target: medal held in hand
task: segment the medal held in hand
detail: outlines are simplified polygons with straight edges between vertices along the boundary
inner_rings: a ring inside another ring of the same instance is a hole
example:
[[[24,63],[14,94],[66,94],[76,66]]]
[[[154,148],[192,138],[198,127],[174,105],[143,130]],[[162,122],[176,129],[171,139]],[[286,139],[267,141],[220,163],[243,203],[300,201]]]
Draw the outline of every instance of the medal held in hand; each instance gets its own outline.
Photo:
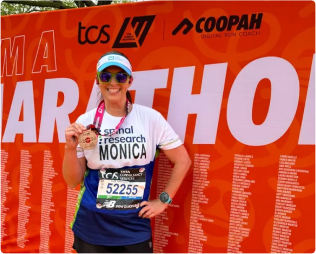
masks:
[[[84,149],[85,150],[90,150],[94,148],[97,144],[97,137],[93,130],[90,129],[83,131],[81,135],[80,133],[78,140],[79,138],[79,143],[80,147]]]
[[[90,150],[94,148],[97,144],[98,140],[97,135],[100,136],[111,136],[117,133],[117,132],[123,123],[127,115],[128,115],[131,104],[127,99],[126,101],[126,115],[120,120],[119,124],[115,127],[114,131],[109,134],[105,135],[101,135],[100,130],[101,123],[103,118],[103,113],[105,109],[104,101],[100,102],[100,103],[96,111],[96,112],[93,124],[91,124],[87,126],[87,130],[83,131],[83,133],[79,135],[79,145],[85,150]]]

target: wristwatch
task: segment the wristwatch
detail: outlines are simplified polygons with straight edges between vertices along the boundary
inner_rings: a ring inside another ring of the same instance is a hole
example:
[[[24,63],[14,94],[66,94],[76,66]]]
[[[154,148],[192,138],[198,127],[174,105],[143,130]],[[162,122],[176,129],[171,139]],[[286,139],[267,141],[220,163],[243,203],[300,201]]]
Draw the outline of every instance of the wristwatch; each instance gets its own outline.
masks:
[[[169,204],[173,201],[172,200],[168,194],[169,193],[163,192],[162,192],[159,197],[160,201],[164,203]]]

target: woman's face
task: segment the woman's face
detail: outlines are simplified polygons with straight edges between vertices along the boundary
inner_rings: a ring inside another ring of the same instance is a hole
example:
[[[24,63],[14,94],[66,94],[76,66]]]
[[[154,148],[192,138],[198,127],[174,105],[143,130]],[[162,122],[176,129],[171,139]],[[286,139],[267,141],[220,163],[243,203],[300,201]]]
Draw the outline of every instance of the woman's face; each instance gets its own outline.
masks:
[[[122,83],[118,83],[115,78],[115,74],[108,83],[103,83],[100,79],[99,82],[99,87],[104,99],[109,103],[118,103],[126,100],[126,93],[129,87],[131,86],[132,82],[132,78],[130,77],[127,78],[126,82]],[[115,66],[111,66],[106,68],[101,72],[108,72],[116,74],[117,73],[125,73],[125,72],[122,68]]]

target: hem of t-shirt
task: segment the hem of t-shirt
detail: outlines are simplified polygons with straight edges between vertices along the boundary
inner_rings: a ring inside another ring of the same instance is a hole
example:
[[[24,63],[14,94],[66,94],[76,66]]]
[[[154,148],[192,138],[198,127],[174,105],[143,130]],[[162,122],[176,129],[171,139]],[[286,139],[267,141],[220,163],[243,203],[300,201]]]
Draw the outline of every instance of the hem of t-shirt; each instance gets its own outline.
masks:
[[[140,240],[139,240],[128,242],[121,243],[120,245],[115,244],[115,242],[113,245],[113,241],[112,241],[108,243],[106,241],[102,240],[102,242],[96,242],[92,240],[91,240],[77,232],[77,231],[75,232],[74,228],[72,229],[75,235],[84,241],[90,244],[104,246],[123,246],[136,244],[147,241],[147,240],[151,239],[152,235],[150,235],[150,237]]]

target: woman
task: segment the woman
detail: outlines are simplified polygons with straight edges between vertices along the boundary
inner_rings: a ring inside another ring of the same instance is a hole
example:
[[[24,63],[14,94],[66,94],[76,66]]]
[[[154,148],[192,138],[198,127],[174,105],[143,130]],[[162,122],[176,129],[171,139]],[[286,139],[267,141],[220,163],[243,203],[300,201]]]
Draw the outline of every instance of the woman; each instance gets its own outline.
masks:
[[[81,188],[74,220],[71,225],[75,237],[74,248],[78,252],[153,253],[150,219],[164,211],[176,193],[190,166],[191,162],[187,152],[179,138],[160,113],[150,108],[132,103],[128,89],[132,84],[133,80],[132,67],[126,56],[117,51],[111,51],[102,56],[98,61],[96,82],[100,89],[102,98],[98,107],[80,116],[75,123],[71,124],[65,131],[66,141],[63,165],[63,175],[65,180],[70,187],[74,188],[81,182]],[[159,147],[174,165],[170,179],[159,199],[149,200],[149,196],[156,151]],[[86,129],[91,129],[96,136]]]

